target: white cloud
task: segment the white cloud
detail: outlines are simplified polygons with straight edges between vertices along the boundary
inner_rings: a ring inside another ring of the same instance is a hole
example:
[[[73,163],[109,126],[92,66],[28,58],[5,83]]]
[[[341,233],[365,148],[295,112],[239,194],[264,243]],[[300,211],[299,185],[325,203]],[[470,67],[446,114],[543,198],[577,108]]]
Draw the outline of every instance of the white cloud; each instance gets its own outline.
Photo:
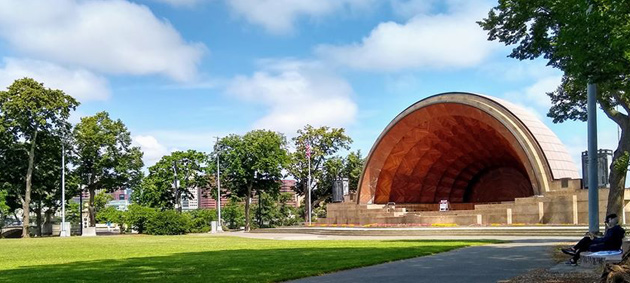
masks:
[[[321,45],[316,48],[316,53],[327,59],[337,63],[359,69],[381,71],[395,71],[407,69],[428,68],[461,68],[477,66],[485,60],[499,44],[487,41],[487,34],[475,22],[484,17],[491,6],[485,3],[462,1],[447,1],[447,13],[435,14],[420,14],[401,24],[394,22],[385,22],[380,24],[358,43],[338,46],[332,45]]]
[[[0,66],[0,88],[8,87],[15,80],[25,77],[29,77],[43,83],[46,87],[54,89],[60,89],[82,102],[90,100],[106,100],[110,95],[110,91],[106,79],[91,72],[80,68],[65,68],[58,65],[47,62],[26,59],[4,58],[3,60],[4,66]]]
[[[546,114],[551,106],[551,100],[547,93],[556,90],[561,83],[562,75],[552,75],[545,77],[539,78],[531,85],[519,91],[513,91],[506,93],[503,97],[507,100],[520,105],[535,114],[539,119],[547,119]]]
[[[170,153],[166,146],[162,145],[158,141],[155,137],[148,135],[138,135],[133,137],[133,145],[140,147],[144,154],[143,156],[143,160],[146,167],[149,167],[155,164],[162,157]]]
[[[225,0],[230,8],[238,15],[243,17],[250,23],[263,26],[269,32],[277,34],[283,34],[293,31],[293,26],[298,17],[302,16],[315,17],[321,17],[343,9],[348,9],[353,10],[366,8],[377,1],[371,0],[268,0]]]
[[[263,104],[269,108],[269,113],[254,123],[254,128],[262,128],[274,130],[290,135],[307,124],[319,126],[343,127],[354,122],[357,114],[357,104],[352,100],[353,90],[347,82],[319,64],[314,62],[288,61],[280,61],[278,62],[267,62],[264,68],[250,76],[238,76],[227,86],[227,92],[249,102]]]
[[[26,54],[30,57],[62,64],[74,65],[96,71],[114,74],[131,74],[135,75],[162,74],[178,81],[190,81],[196,77],[198,64],[205,50],[204,44],[185,42],[177,31],[168,21],[158,18],[145,6],[122,0],[102,1],[61,0],[53,1],[21,0],[22,1],[0,0],[0,34],[16,51]]]
[[[562,76],[550,76],[539,80],[534,84],[526,89],[524,94],[529,101],[536,104],[541,107],[549,108],[551,105],[551,100],[547,93],[555,91],[560,85],[562,81]]]

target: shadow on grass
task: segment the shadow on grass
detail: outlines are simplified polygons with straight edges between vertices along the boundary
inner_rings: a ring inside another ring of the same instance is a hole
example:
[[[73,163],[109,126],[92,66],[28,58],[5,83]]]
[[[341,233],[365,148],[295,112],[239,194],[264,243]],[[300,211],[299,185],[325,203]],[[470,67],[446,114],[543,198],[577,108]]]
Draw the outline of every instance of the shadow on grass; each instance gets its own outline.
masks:
[[[335,247],[315,248],[255,249],[228,250],[173,254],[168,256],[130,258],[126,259],[86,261],[49,265],[29,266],[0,271],[0,282],[129,282],[146,281],[179,282],[259,282],[280,281],[316,275],[339,270],[375,264],[390,261],[433,254],[467,246],[465,243],[459,244],[452,243],[447,246],[441,245],[412,246],[408,247],[381,247],[371,248],[367,247],[353,248]]]

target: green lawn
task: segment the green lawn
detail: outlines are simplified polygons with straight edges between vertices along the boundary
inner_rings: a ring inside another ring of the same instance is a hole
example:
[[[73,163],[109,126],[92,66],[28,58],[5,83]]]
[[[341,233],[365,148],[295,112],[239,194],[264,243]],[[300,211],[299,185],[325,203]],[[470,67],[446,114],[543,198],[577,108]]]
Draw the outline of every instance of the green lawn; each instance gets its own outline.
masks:
[[[321,274],[338,270],[433,254],[467,246],[484,244],[489,241],[417,241],[413,240],[313,241],[284,241],[198,235],[174,236],[143,236],[139,235],[86,238],[76,237],[66,238],[16,239],[0,239],[0,282],[80,282],[85,281],[108,282],[151,281],[174,282],[258,282],[279,281]]]

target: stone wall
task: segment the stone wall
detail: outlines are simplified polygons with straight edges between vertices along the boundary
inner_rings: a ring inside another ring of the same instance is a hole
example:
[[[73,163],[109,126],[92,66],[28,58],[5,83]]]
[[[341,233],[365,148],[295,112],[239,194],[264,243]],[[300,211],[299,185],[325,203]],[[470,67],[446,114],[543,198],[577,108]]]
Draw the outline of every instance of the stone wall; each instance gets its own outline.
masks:
[[[536,224],[583,225],[588,223],[588,191],[580,189],[547,192],[546,195],[521,198],[517,198],[513,201],[493,204],[480,204],[474,205],[474,209],[462,210],[453,210],[444,212],[415,209],[413,204],[393,205],[384,205],[345,203],[333,203],[327,205],[327,217],[317,221],[322,224],[353,224],[357,225],[378,224],[446,224],[469,225],[516,224]],[[601,222],[605,216],[608,193],[608,189],[599,189],[599,212]],[[630,190],[626,190],[626,202],[630,201]],[[626,208],[626,217],[630,217]],[[416,206],[424,208],[421,204]]]

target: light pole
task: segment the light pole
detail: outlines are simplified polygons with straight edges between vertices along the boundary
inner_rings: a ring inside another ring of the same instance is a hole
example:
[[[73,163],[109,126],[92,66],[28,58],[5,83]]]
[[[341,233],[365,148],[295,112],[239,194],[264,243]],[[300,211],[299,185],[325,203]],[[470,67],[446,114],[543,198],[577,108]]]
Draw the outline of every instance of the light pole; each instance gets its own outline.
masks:
[[[597,85],[589,80],[587,87],[587,111],[588,153],[588,204],[589,226],[589,232],[595,233],[599,233],[599,212],[598,175],[597,127],[596,113],[597,97]],[[588,18],[592,12],[593,4],[591,4],[586,12]]]
[[[62,136],[61,147],[61,160],[62,174],[61,178],[62,200],[62,223],[61,228],[60,237],[68,237],[70,233],[66,229],[66,225],[65,214],[66,216],[65,205],[66,202],[65,197],[65,140]]]
[[[222,228],[221,207],[221,198],[220,177],[220,162],[218,146],[219,141],[219,137],[216,137],[217,143],[216,141],[215,148],[216,153],[217,171],[217,201],[216,199],[217,209],[218,224],[217,231],[219,232],[223,232]]]

